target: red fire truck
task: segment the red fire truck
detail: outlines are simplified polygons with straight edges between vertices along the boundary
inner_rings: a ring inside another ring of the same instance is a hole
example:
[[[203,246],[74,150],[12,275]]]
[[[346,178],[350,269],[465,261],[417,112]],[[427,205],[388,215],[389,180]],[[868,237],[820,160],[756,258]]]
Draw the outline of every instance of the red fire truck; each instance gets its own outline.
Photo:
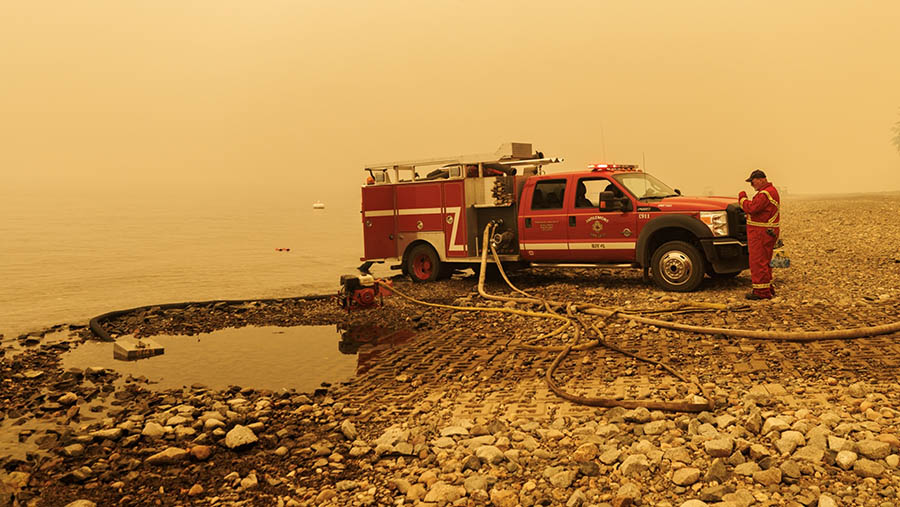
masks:
[[[362,187],[362,217],[364,236],[364,272],[375,262],[391,262],[418,283],[447,277],[456,269],[478,266],[483,245],[479,244],[485,227],[492,222],[501,224],[492,239],[504,264],[524,265],[625,267],[643,269],[644,280],[652,279],[663,290],[686,292],[696,290],[706,274],[712,277],[733,277],[749,266],[744,213],[732,197],[688,197],[632,165],[596,164],[581,172],[544,173],[543,166],[562,161],[534,151],[529,143],[506,143],[496,153],[417,160],[399,161],[366,166],[367,184]]]

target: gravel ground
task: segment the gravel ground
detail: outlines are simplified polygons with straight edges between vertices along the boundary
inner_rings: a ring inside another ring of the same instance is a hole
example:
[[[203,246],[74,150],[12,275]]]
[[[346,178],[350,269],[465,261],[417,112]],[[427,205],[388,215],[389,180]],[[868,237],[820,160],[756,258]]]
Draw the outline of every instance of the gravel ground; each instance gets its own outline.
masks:
[[[61,371],[58,355],[90,337],[82,325],[64,325],[2,341],[0,412],[0,505],[200,505],[684,505],[900,505],[900,402],[898,396],[899,334],[855,340],[798,344],[685,333],[613,319],[599,322],[606,341],[668,364],[707,390],[716,409],[694,414],[574,405],[552,395],[542,378],[556,354],[525,351],[517,346],[554,327],[552,322],[512,315],[461,312],[417,306],[395,296],[377,311],[343,314],[331,300],[209,305],[173,310],[154,309],[116,319],[105,326],[114,334],[191,334],[247,325],[372,324],[419,333],[399,347],[381,350],[376,342],[359,350],[380,353],[376,364],[352,381],[307,393],[263,391],[246,385],[216,391],[199,385],[160,391],[143,379],[125,378],[103,369]],[[641,282],[638,271],[544,269],[515,273],[515,284],[546,299],[589,302],[609,307],[654,308],[692,301],[728,303],[730,310],[669,315],[663,318],[697,325],[768,330],[819,330],[884,324],[900,320],[900,193],[829,198],[785,198],[783,235],[793,267],[776,272],[778,299],[746,306],[743,297],[750,284],[747,271],[733,280],[708,280],[696,294],[667,294]],[[690,400],[700,392],[654,367],[600,347],[569,355],[553,377],[565,390],[582,395],[629,399]],[[474,276],[464,276],[420,287],[396,278],[396,288],[430,302],[471,306],[503,306],[477,297]],[[573,344],[574,335],[544,339],[544,345]],[[502,283],[489,282],[488,293],[510,294]]]

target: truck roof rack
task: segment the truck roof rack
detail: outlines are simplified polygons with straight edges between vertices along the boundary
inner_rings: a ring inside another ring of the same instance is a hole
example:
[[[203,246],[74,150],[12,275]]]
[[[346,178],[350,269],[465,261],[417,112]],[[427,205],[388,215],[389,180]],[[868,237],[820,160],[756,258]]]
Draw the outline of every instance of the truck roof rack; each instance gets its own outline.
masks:
[[[391,179],[386,172],[390,170],[394,172],[393,180],[397,182],[404,181],[419,181],[449,176],[449,169],[441,171],[442,168],[469,166],[495,166],[503,166],[513,168],[517,166],[539,166],[546,164],[563,162],[562,158],[545,157],[542,152],[534,152],[530,143],[518,143],[513,142],[502,144],[495,152],[490,153],[463,155],[422,159],[404,160],[365,165],[364,171],[368,171],[376,183],[389,183]],[[430,166],[439,166],[439,169],[428,172],[428,176],[419,176],[415,169]],[[407,180],[400,180],[400,171],[411,173],[411,178]],[[457,170],[457,177],[465,177],[465,171]],[[515,174],[515,170],[505,171],[509,174]],[[439,172],[447,173],[439,175]]]
[[[364,170],[384,170],[396,168],[429,166],[436,165],[494,163],[509,166],[559,162],[563,159],[544,157],[541,152],[533,153],[531,143],[504,143],[493,153],[474,154],[422,159],[404,160],[372,164],[367,164]]]

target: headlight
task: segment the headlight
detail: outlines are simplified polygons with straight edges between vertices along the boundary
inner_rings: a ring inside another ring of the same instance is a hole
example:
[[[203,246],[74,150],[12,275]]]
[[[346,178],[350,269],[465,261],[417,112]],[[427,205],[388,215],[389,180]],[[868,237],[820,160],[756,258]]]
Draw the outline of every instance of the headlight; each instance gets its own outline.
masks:
[[[727,215],[725,211],[718,211],[714,212],[700,212],[700,220],[708,226],[714,236],[727,236],[729,231],[728,230]]]

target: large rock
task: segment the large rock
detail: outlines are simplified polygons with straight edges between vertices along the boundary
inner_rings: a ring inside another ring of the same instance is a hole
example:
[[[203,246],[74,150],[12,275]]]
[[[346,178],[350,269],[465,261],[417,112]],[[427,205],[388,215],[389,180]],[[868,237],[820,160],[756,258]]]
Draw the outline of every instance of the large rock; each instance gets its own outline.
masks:
[[[248,447],[256,443],[259,440],[252,430],[242,425],[236,425],[225,435],[225,445],[230,449],[238,449]]]
[[[680,486],[688,486],[697,482],[700,477],[700,470],[693,467],[685,467],[677,470],[673,473],[672,482]]]
[[[665,420],[659,420],[646,423],[643,427],[643,431],[645,435],[656,435],[664,433],[666,431],[667,423]]]
[[[774,444],[781,454],[785,455],[789,455],[795,451],[800,446],[805,445],[806,439],[802,432],[796,431],[784,431],[779,439]]]
[[[778,467],[782,472],[782,476],[794,479],[798,479],[802,476],[802,471],[799,465],[796,461],[791,460],[787,460]]]
[[[647,408],[641,407],[640,407],[628,412],[624,416],[624,420],[630,422],[645,423],[650,421],[652,416]]]
[[[70,392],[66,392],[66,393],[60,396],[56,401],[62,405],[67,406],[77,403],[78,397],[75,393]]]
[[[595,459],[598,453],[598,448],[596,444],[592,443],[586,443],[579,446],[572,454],[572,459],[576,462],[586,462]]]
[[[397,426],[392,426],[384,431],[380,437],[375,440],[375,446],[393,446],[399,442],[404,442],[408,440],[410,434],[409,430],[405,430]],[[450,435],[441,435],[445,437]],[[455,433],[451,432],[449,433],[453,434]]]
[[[471,494],[475,492],[480,490],[487,491],[488,487],[488,482],[485,476],[476,474],[477,475],[472,475],[466,478],[464,482],[464,487],[467,493]],[[405,491],[401,491],[402,494]]]
[[[442,429],[440,433],[441,436],[468,436],[470,435],[469,431],[465,428],[461,426],[449,426]]]
[[[163,426],[156,422],[147,422],[142,431],[142,435],[151,438],[160,438],[166,434],[165,430]]]
[[[786,422],[779,418],[775,417],[769,417],[764,422],[761,430],[761,434],[765,435],[772,431],[776,431],[781,432],[789,429],[790,427]]]
[[[498,507],[516,507],[518,504],[518,496],[515,491],[493,488],[490,493],[491,504]]]
[[[573,470],[564,470],[556,473],[550,476],[549,481],[554,487],[564,489],[569,487],[574,481],[577,473]]]
[[[707,482],[715,481],[721,484],[725,482],[729,477],[729,473],[723,459],[721,458],[717,458],[713,460],[706,473],[703,479]]]
[[[623,475],[627,476],[638,475],[648,470],[649,468],[649,462],[646,456],[642,454],[634,454],[625,458],[619,468],[619,472]]]
[[[847,388],[847,394],[855,398],[863,398],[867,395],[868,387],[864,382],[858,382],[851,385]]]
[[[884,466],[877,462],[864,458],[863,458],[856,461],[853,466],[853,470],[861,477],[879,477],[883,474],[885,469]]]
[[[484,462],[496,465],[502,463],[506,458],[502,451],[494,446],[487,445],[476,448],[475,455]]]
[[[432,502],[442,504],[454,502],[466,495],[466,491],[464,487],[454,485],[439,481],[433,484],[426,495],[424,499],[425,502]]]
[[[615,495],[613,503],[615,505],[619,505],[623,506],[628,505],[633,505],[639,501],[642,495],[640,488],[638,485],[632,482],[628,482],[620,486]]]
[[[210,457],[212,453],[212,449],[208,446],[204,445],[198,445],[191,448],[190,453],[193,458],[199,461],[206,461]]]
[[[773,467],[766,470],[757,471],[752,474],[753,479],[759,483],[768,486],[779,484],[782,478],[782,473],[780,469],[775,467]]]
[[[857,461],[858,457],[856,453],[848,450],[843,450],[838,452],[835,458],[835,463],[841,468],[845,470],[851,469],[855,463]]]
[[[146,463],[153,465],[169,465],[185,461],[189,453],[184,449],[174,447],[170,447],[165,450],[151,456],[146,459]]]
[[[797,450],[793,455],[793,459],[801,461],[807,461],[816,464],[821,463],[824,456],[824,449],[812,446],[804,446]]]
[[[349,419],[345,419],[341,425],[341,431],[344,436],[349,440],[355,440],[357,436],[357,431],[355,426]]]
[[[727,457],[731,455],[733,444],[733,440],[729,437],[724,437],[706,441],[703,446],[708,454],[713,457]]]
[[[890,452],[890,444],[879,440],[868,439],[858,442],[857,447],[858,453],[861,455],[874,460],[882,459],[888,456]]]

